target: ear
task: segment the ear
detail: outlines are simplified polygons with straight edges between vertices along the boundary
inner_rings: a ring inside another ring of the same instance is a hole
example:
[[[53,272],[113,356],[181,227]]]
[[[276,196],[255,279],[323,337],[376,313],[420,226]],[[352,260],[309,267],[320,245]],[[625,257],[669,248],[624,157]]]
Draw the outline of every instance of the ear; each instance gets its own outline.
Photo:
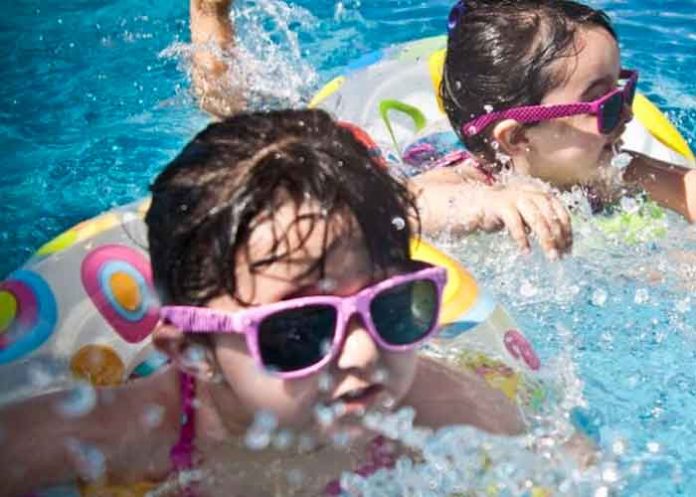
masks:
[[[517,157],[525,156],[529,148],[529,139],[523,126],[518,121],[511,119],[506,119],[495,124],[492,134],[493,139],[500,145],[501,151],[510,156],[513,160]]]
[[[153,332],[152,339],[156,348],[168,356],[172,364],[180,370],[197,378],[206,381],[213,381],[217,378],[215,362],[212,351],[203,345],[186,338],[183,331],[169,324],[159,323]]]

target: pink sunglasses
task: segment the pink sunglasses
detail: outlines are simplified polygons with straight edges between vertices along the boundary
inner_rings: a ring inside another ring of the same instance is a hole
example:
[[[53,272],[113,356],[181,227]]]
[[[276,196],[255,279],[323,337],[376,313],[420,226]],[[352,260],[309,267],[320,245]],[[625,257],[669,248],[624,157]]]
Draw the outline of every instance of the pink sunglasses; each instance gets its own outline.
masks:
[[[297,298],[234,312],[217,311],[209,308],[188,306],[164,306],[160,312],[162,320],[188,333],[236,333],[245,335],[247,346],[257,366],[283,379],[303,378],[317,372],[338,356],[345,340],[347,324],[355,312],[360,315],[368,333],[382,349],[396,352],[412,350],[436,332],[443,291],[447,278],[445,268],[429,266],[410,273],[391,277],[347,297],[331,296],[313,296]]]
[[[595,101],[555,105],[522,106],[482,115],[464,124],[461,129],[462,135],[470,137],[481,133],[486,127],[495,122],[504,119],[513,119],[521,123],[534,123],[559,118],[584,114],[596,115],[598,131],[603,134],[609,134],[617,128],[621,122],[624,114],[624,107],[632,105],[638,78],[638,71],[622,69],[619,78],[626,81],[623,87],[612,90]]]

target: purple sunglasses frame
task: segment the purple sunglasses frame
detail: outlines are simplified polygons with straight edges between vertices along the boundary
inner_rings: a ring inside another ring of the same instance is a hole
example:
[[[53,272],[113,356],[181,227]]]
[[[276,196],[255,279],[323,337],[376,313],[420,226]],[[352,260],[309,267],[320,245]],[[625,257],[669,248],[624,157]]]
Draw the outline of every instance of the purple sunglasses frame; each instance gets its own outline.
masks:
[[[365,288],[353,295],[345,297],[333,296],[313,296],[296,298],[234,312],[226,312],[203,307],[187,306],[163,306],[160,310],[160,316],[163,321],[173,325],[186,333],[232,333],[245,335],[246,344],[257,367],[268,372],[272,375],[284,379],[294,379],[306,377],[319,371],[338,356],[346,336],[346,328],[350,318],[356,313],[360,315],[367,331],[374,341],[384,350],[395,352],[402,352],[412,350],[429,338],[437,331],[443,291],[447,280],[447,272],[443,267],[429,266],[410,273],[393,276]],[[263,320],[278,312],[301,308],[314,305],[329,306],[336,310],[337,316],[331,348],[318,363],[293,371],[276,371],[264,365],[259,346],[259,326]],[[425,280],[435,284],[437,291],[437,298],[433,321],[425,334],[415,342],[401,345],[393,345],[384,341],[377,330],[371,316],[370,305],[373,299],[384,291],[406,283]]]
[[[550,105],[521,106],[482,115],[462,125],[461,130],[462,135],[472,137],[482,132],[486,127],[495,122],[504,119],[513,119],[521,123],[532,123],[583,114],[595,115],[597,119],[597,129],[602,134],[608,134],[615,130],[616,126],[604,132],[603,106],[611,99],[615,98],[617,94],[621,96],[622,100],[621,110],[627,103],[631,106],[638,80],[638,71],[634,70],[622,69],[620,73],[620,80],[627,80],[623,88],[617,88],[610,91],[598,99],[591,102],[579,102],[566,104]],[[622,121],[618,118],[617,125]]]

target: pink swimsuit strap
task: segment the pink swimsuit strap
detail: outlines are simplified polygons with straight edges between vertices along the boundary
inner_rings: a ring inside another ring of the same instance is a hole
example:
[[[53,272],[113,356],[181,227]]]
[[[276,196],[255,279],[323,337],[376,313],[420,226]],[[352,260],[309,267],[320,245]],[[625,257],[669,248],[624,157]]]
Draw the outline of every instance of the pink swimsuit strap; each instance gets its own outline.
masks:
[[[492,172],[483,165],[469,152],[463,149],[459,149],[451,152],[442,157],[433,164],[431,168],[449,167],[458,165],[468,160],[472,163],[473,166],[482,176],[483,181],[489,186],[495,184],[496,180]]]
[[[170,452],[170,459],[176,472],[180,472],[193,469],[193,458],[195,431],[195,412],[194,403],[196,395],[196,383],[194,377],[181,371],[179,374],[180,384],[182,417],[181,420],[181,426],[178,441],[172,448]]]

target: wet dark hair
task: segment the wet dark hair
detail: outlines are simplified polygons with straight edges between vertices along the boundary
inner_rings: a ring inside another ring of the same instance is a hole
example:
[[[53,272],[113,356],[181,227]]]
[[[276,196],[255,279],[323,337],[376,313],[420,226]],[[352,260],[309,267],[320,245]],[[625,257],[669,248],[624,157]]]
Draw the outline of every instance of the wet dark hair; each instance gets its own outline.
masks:
[[[374,268],[385,268],[406,264],[409,259],[410,218],[417,215],[413,198],[404,185],[393,179],[349,129],[338,124],[323,110],[285,110],[241,114],[210,125],[196,136],[167,166],[151,185],[152,201],[146,219],[154,282],[164,304],[202,305],[212,298],[225,294],[236,297],[235,254],[247,242],[254,228],[254,222],[260,214],[272,216],[278,207],[292,201],[297,208],[310,198],[321,205],[322,213],[312,218],[312,230],[317,221],[353,218],[362,235]],[[290,256],[282,233],[273,233],[276,238],[268,254],[248,253],[252,266],[256,268]],[[397,217],[404,221],[402,226],[394,222]],[[323,257],[317,267],[323,268]],[[306,218],[297,216],[296,222]]]
[[[518,106],[539,104],[547,93],[563,83],[567,75],[552,70],[551,66],[558,59],[576,54],[574,43],[578,28],[600,27],[618,39],[608,17],[603,11],[569,0],[465,0],[458,3],[450,18],[448,44],[440,92],[445,110],[452,126],[469,151],[490,162],[495,161],[495,152],[490,143],[490,129],[472,137],[463,136],[461,132],[462,125],[483,114]]]

